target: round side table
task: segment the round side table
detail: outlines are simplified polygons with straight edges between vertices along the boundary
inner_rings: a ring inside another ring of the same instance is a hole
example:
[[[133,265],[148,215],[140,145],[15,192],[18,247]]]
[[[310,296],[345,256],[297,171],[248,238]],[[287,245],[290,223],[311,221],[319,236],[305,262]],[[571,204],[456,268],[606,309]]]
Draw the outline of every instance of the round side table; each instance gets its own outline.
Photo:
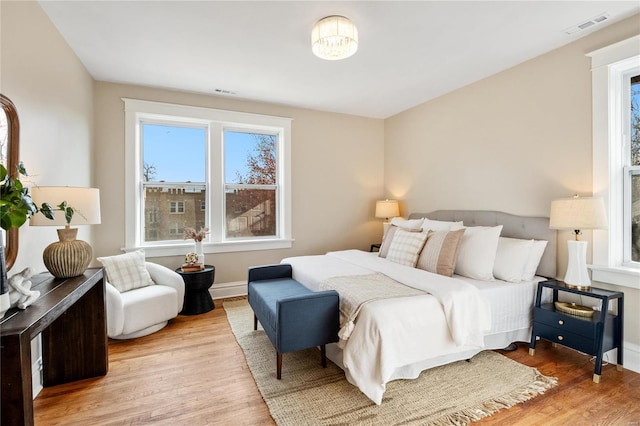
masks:
[[[209,289],[213,284],[215,276],[215,266],[211,265],[205,265],[205,269],[200,271],[190,272],[182,272],[181,268],[177,268],[176,272],[181,275],[185,284],[184,305],[180,315],[195,315],[211,311],[215,308]]]

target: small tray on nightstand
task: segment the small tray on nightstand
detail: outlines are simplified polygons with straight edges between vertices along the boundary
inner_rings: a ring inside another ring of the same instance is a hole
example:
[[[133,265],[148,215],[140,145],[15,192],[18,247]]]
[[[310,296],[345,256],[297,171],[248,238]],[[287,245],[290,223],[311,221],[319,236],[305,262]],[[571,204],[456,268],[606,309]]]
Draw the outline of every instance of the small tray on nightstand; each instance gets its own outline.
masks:
[[[560,302],[556,301],[554,304],[556,309],[562,312],[572,315],[583,317],[588,317],[588,318],[592,317],[594,313],[593,309],[588,307],[569,302]]]

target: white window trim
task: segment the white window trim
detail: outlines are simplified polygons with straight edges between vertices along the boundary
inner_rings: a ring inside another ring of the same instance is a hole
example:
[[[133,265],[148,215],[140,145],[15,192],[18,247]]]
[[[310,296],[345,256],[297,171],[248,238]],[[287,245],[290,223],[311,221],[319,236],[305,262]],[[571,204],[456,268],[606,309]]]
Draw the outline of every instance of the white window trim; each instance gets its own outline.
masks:
[[[185,121],[191,121],[196,124],[213,123],[209,132],[220,132],[223,126],[237,126],[245,129],[254,127],[259,130],[266,128],[280,129],[281,144],[278,150],[279,183],[278,224],[279,236],[271,238],[256,238],[244,240],[222,241],[221,234],[223,215],[221,211],[208,211],[208,222],[211,228],[210,239],[202,244],[205,253],[217,253],[292,248],[291,183],[291,125],[292,119],[288,118],[206,108],[122,98],[125,105],[125,246],[122,251],[144,249],[146,257],[156,257],[178,255],[183,255],[193,246],[190,241],[166,243],[144,243],[141,239],[142,220],[140,198],[137,194],[143,161],[140,147],[137,142],[140,132],[139,124],[140,118],[188,117]],[[209,200],[222,199],[223,171],[207,177],[211,185]],[[210,152],[210,157],[222,164],[222,152]]]
[[[593,194],[603,198],[607,210],[609,225],[608,230],[593,230],[593,265],[590,266],[593,280],[633,288],[640,289],[640,270],[625,265],[623,240],[625,229],[623,206],[623,186],[624,182],[623,163],[625,146],[619,142],[625,139],[629,144],[629,128],[622,114],[625,97],[620,90],[624,80],[640,70],[640,35],[622,41],[587,54],[592,60],[593,154]]]

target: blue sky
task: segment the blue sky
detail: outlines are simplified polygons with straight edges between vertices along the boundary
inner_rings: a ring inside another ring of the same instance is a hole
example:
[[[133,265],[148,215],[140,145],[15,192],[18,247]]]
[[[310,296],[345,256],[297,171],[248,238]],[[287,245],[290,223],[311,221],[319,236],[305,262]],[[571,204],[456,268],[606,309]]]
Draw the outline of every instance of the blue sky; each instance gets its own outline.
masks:
[[[154,165],[157,172],[154,180],[172,182],[205,182],[207,128],[182,127],[148,124],[143,124],[144,148],[144,163]],[[256,141],[252,135],[234,132],[226,132],[225,145],[225,172],[226,182],[235,182],[236,170],[245,175],[247,173],[246,162],[248,154],[253,151]]]

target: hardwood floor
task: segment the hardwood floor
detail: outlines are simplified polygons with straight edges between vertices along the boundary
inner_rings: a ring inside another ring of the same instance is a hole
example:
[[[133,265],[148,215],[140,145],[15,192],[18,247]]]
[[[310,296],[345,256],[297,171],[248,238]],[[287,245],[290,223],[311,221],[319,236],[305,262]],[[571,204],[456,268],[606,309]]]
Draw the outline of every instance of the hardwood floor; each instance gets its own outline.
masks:
[[[36,425],[126,425],[135,424],[174,425],[274,425],[273,421],[249,371],[242,352],[228,325],[221,301],[216,301],[216,310],[197,316],[179,316],[161,331],[146,337],[128,341],[109,341],[110,370],[107,376],[44,389],[34,401]],[[484,425],[611,425],[640,426],[640,374],[625,370],[619,373],[613,365],[604,366],[600,385],[592,382],[593,365],[589,357],[562,347],[555,348],[541,341],[534,357],[528,356],[528,346],[521,343],[515,352],[501,352],[520,363],[535,367],[542,373],[559,378],[559,386],[532,400],[500,412],[477,423]]]

